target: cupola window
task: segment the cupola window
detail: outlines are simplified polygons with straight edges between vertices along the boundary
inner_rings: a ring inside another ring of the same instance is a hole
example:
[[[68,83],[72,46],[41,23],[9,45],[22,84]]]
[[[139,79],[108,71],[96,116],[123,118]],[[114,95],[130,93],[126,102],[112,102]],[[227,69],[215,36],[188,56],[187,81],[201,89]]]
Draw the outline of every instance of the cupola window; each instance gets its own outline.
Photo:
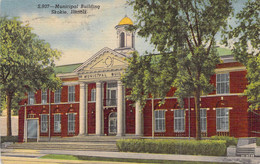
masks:
[[[120,35],[120,48],[121,48],[125,47],[125,35],[123,31]]]

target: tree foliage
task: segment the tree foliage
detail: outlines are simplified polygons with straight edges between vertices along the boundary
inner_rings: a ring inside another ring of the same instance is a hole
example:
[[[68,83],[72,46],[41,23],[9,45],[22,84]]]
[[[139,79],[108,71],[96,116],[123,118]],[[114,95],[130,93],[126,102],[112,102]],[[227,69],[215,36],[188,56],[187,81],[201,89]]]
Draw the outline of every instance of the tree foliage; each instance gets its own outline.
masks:
[[[127,88],[131,88],[130,93],[127,98],[134,101],[140,101],[141,105],[144,106],[146,102],[146,99],[150,97],[150,96],[155,97],[161,97],[163,100],[166,94],[170,89],[176,75],[176,70],[177,66],[175,64],[176,61],[174,56],[169,54],[160,55],[151,55],[147,54],[144,56],[139,56],[138,52],[134,52],[131,58],[128,59],[129,65],[125,73],[122,77],[123,82]]]
[[[2,17],[0,20],[0,69],[1,73],[0,84],[1,93],[2,93],[6,96],[7,112],[8,119],[7,124],[7,135],[10,136],[11,134],[11,106],[15,96],[27,91],[31,91],[42,88],[41,87],[54,89],[61,86],[61,82],[54,74],[54,59],[60,57],[60,52],[56,50],[51,49],[50,45],[43,40],[39,39],[37,35],[32,32],[32,28],[27,25],[22,24],[22,22],[15,18]]]
[[[260,44],[260,40],[259,36],[260,32],[259,14],[260,8],[260,1],[254,0],[249,0],[245,5],[242,11],[241,11],[236,15],[237,21],[237,26],[233,28],[229,31],[227,37],[223,40],[227,44],[229,39],[232,39],[234,42],[232,51],[234,55],[237,60],[245,65],[247,69],[247,78],[249,83],[244,93],[247,95],[248,101],[250,104],[249,108],[252,110],[260,108],[260,57],[259,52]]]
[[[220,61],[216,52],[215,37],[218,32],[225,29],[227,25],[227,19],[232,11],[232,6],[230,0],[214,1],[216,0],[128,0],[129,4],[133,6],[137,23],[135,27],[138,31],[138,35],[149,39],[151,44],[154,45],[156,50],[163,55],[164,54],[170,54],[174,56],[176,67],[176,79],[174,74],[172,75],[174,79],[174,85],[177,89],[174,95],[178,96],[180,104],[183,106],[183,98],[190,96],[194,96],[195,101],[196,119],[196,138],[201,139],[200,124],[200,95],[210,93],[214,88],[209,82],[210,76],[214,74],[215,65]],[[167,82],[162,86],[167,86],[168,89],[169,87]],[[134,66],[130,66],[131,69]]]

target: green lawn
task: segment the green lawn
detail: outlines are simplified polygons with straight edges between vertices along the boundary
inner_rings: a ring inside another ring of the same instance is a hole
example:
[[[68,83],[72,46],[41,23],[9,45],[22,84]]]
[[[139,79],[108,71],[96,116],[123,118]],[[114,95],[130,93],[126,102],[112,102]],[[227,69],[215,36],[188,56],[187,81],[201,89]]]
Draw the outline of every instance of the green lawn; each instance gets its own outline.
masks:
[[[178,161],[160,160],[153,160],[137,159],[133,159],[115,158],[98,157],[84,156],[80,156],[66,155],[62,155],[50,154],[42,157],[40,158],[49,159],[54,159],[71,160],[79,160],[96,161],[107,161],[112,162],[110,161],[117,162],[125,162],[142,163],[156,163],[173,164],[177,164],[181,163],[182,164],[218,164],[220,163],[210,162],[202,162],[182,161]]]

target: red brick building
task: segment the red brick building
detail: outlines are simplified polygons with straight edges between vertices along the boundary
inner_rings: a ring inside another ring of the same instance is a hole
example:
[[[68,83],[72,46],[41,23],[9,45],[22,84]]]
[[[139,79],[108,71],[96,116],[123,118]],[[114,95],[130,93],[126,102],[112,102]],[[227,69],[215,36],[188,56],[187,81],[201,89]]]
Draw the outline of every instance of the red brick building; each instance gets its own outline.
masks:
[[[118,48],[113,50],[109,48],[103,48],[84,63],[59,66],[56,67],[57,76],[61,78],[63,82],[62,89],[54,92],[39,90],[35,92],[31,92],[27,94],[28,98],[20,102],[21,107],[19,111],[19,141],[23,141],[26,138],[36,138],[44,136],[52,136],[64,137],[80,135],[113,135],[122,136],[126,135],[151,136],[154,128],[154,136],[185,137],[195,137],[196,128],[195,123],[194,99],[192,97],[185,99],[185,110],[181,109],[178,105],[176,97],[174,97],[174,88],[167,93],[165,104],[161,106],[157,105],[160,99],[155,99],[154,104],[154,121],[152,121],[152,112],[151,99],[148,99],[143,110],[138,103],[131,102],[125,98],[126,90],[119,78],[128,64],[125,59],[135,48],[135,33],[126,31],[125,27],[133,24],[130,18],[124,17],[116,27],[118,40]],[[247,85],[246,74],[246,68],[241,64],[235,61],[231,55],[229,50],[218,48],[223,63],[218,65],[215,71],[217,73],[211,77],[211,83],[216,86],[216,90],[209,95],[201,97],[201,124],[202,136],[207,137],[218,135],[241,137],[260,136],[260,117],[253,112],[248,112],[248,107],[247,98],[242,94]]]

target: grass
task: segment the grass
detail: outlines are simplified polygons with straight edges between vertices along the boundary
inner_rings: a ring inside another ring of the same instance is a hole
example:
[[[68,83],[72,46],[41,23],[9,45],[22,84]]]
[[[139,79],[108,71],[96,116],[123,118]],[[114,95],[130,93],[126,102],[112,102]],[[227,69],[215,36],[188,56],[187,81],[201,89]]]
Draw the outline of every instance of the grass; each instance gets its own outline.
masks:
[[[1,143],[6,142],[18,142],[18,136],[2,136],[0,137],[1,139]]]
[[[185,164],[217,164],[219,163],[211,162],[202,162],[184,161],[179,161],[161,160],[143,159],[134,159],[116,158],[99,157],[85,156],[81,156],[65,155],[49,154],[42,157],[40,158],[47,159],[54,159],[71,160],[77,160],[94,161],[101,161],[118,162],[124,162],[141,163],[155,163],[172,164],[180,164],[178,163]]]

